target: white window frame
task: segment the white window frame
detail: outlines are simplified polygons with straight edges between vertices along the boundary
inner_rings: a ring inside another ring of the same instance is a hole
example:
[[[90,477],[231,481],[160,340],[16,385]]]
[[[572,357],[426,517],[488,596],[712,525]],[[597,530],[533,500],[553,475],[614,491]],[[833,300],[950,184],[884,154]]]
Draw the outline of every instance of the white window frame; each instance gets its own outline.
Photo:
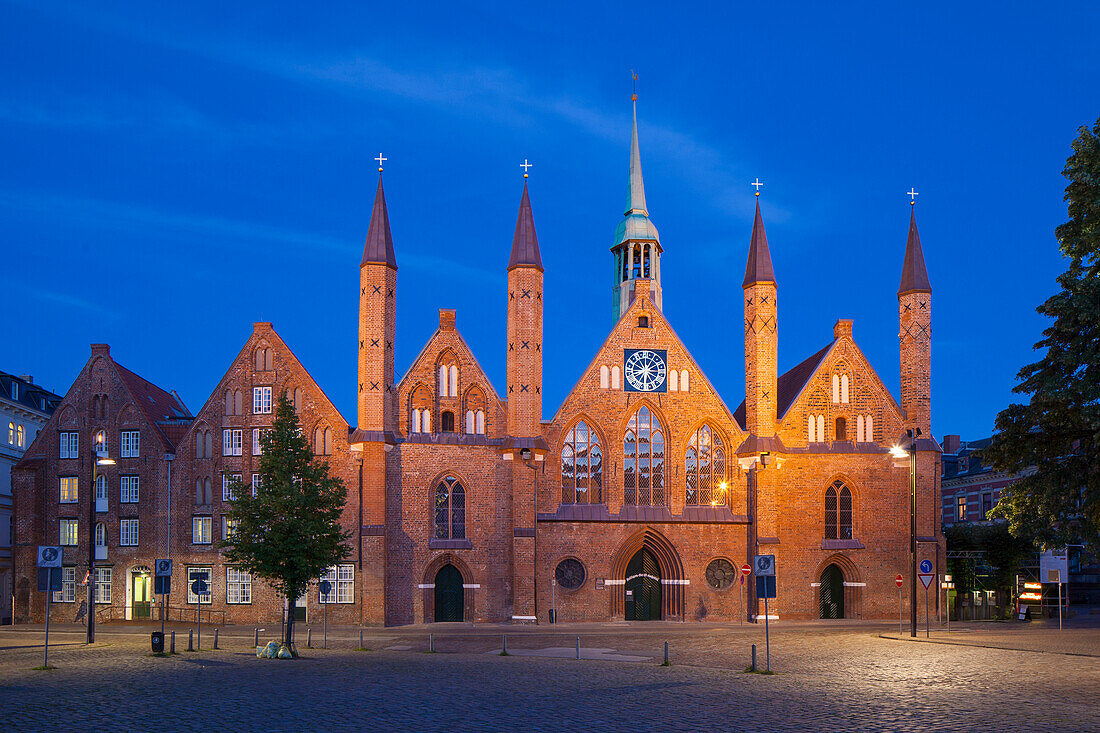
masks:
[[[136,547],[139,543],[139,520],[135,518],[120,519],[119,546]]]
[[[272,410],[272,387],[268,386],[261,386],[259,387],[253,387],[253,414],[271,414]]]
[[[241,482],[242,474],[238,473],[227,474],[223,472],[222,477],[222,501],[235,501],[237,497],[230,491],[229,486],[234,481]]]
[[[62,589],[53,593],[53,602],[70,603],[75,602],[76,570],[75,566],[65,566],[61,568],[62,578]]]
[[[121,431],[121,441],[120,456],[124,458],[131,457],[139,457],[140,451],[140,431]]]
[[[253,497],[257,496],[257,492],[262,483],[261,474],[259,473],[253,473],[251,477],[251,492]]]
[[[318,601],[322,604],[354,604],[354,564],[340,564],[329,568],[319,577],[318,581],[327,580],[332,584],[329,594],[322,594],[318,588]]]
[[[242,456],[243,429],[237,428],[225,428],[223,431],[223,456]]]
[[[226,603],[230,605],[247,605],[252,603],[251,592],[252,581],[251,574],[244,570],[229,565],[226,569]]]
[[[191,604],[208,605],[212,604],[213,576],[211,566],[189,566],[187,569],[187,603]],[[192,583],[200,577],[204,577],[208,585],[208,592],[200,596],[194,594],[191,589]]]
[[[79,478],[75,476],[63,476],[58,478],[59,499],[59,503],[66,504],[77,503],[79,500]],[[71,486],[71,491],[67,492],[65,486]]]
[[[120,477],[120,503],[138,503],[140,494],[139,489],[139,477],[134,475]]]
[[[112,568],[96,568],[95,571],[94,599],[96,604],[111,605]]]
[[[239,525],[239,520],[235,520],[225,516],[223,516],[223,539],[227,541],[231,540],[232,536]],[[232,522],[232,531],[230,526]]]
[[[212,517],[208,515],[193,515],[192,532],[192,544],[201,545],[208,545],[212,544]]]
[[[79,542],[79,519],[67,518],[61,518],[59,521],[59,545],[66,546],[77,546]],[[72,527],[71,533],[66,530],[67,527]],[[70,538],[73,541],[65,541]],[[71,534],[71,537],[67,536]]]
[[[257,456],[261,455],[261,446],[260,444],[261,428],[252,428],[252,455]]]
[[[63,459],[79,457],[79,433],[75,432],[61,432],[59,446],[59,458]]]

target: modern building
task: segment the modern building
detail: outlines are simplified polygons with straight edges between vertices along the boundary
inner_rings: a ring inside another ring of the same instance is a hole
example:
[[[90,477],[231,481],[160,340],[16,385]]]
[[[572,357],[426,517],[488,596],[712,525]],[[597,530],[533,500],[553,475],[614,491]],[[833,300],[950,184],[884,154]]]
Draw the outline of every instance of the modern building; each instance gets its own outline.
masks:
[[[0,371],[0,426],[6,425],[6,440],[0,440],[0,623],[8,624],[12,622],[14,605],[12,563],[12,548],[14,533],[11,469],[22,459],[24,453],[53,412],[61,397],[35,384],[31,376],[18,376]]]
[[[232,478],[256,482],[262,431],[271,425],[274,399],[288,395],[319,460],[326,460],[349,489],[342,523],[353,535],[351,554],[326,574],[333,588],[325,600],[315,586],[294,604],[295,612],[314,619],[326,599],[333,622],[404,624],[438,621],[545,621],[553,603],[560,620],[734,620],[764,613],[750,581],[740,593],[739,568],[758,554],[775,555],[779,590],[768,611],[776,618],[895,618],[899,608],[894,576],[911,572],[909,460],[900,468],[890,451],[900,444],[915,454],[917,560],[929,560],[942,572],[944,556],[939,507],[940,450],[930,426],[931,291],[914,214],[910,219],[898,293],[900,392],[891,393],[855,342],[852,321],[842,319],[816,344],[792,347],[808,356],[781,375],[778,370],[778,285],[758,201],[740,291],[744,312],[746,398],[731,410],[662,312],[665,298],[704,298],[696,293],[665,291],[660,278],[663,247],[645,198],[636,115],[631,138],[627,204],[611,245],[613,323],[563,403],[545,415],[542,391],[544,298],[556,298],[568,273],[545,273],[526,182],[521,199],[506,270],[505,383],[494,386],[461,334],[456,310],[440,309],[438,327],[400,377],[395,370],[397,258],[380,174],[360,268],[356,416],[343,417],[269,323],[257,323],[206,402],[192,416],[176,397],[127,372],[100,345],[17,472],[20,547],[24,557],[38,541],[71,543],[71,579],[87,570],[87,513],[81,488],[91,479],[90,439],[102,429],[112,450],[140,443],[140,456],[120,456],[102,474],[108,502],[93,520],[105,544],[96,572],[106,613],[125,619],[146,613],[149,566],[162,553],[176,561],[175,608],[209,610],[216,619],[243,622],[277,619],[284,605],[269,587],[225,562],[215,543],[232,533],[225,516]],[[42,593],[23,593],[20,615],[41,618]],[[200,576],[211,578],[211,593],[195,597],[178,582]],[[596,306],[606,295],[571,291],[569,297]],[[63,590],[58,615],[72,613]],[[30,585],[27,560],[17,582]]]

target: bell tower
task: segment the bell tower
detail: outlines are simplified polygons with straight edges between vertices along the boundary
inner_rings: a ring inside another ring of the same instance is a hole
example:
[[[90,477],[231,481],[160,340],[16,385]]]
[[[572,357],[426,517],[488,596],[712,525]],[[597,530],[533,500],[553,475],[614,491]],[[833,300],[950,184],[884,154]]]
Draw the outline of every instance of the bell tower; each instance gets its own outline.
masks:
[[[901,406],[906,412],[908,425],[921,429],[924,436],[931,436],[930,419],[931,316],[932,293],[915,218],[915,205],[911,204],[911,216],[901,279],[898,292],[899,314],[900,390]]]
[[[746,425],[749,434],[766,438],[774,437],[777,417],[777,290],[771,258],[758,197],[745,276],[743,283],[745,322]]]
[[[394,353],[396,302],[396,261],[389,223],[380,167],[379,179],[360,269],[357,415],[358,427],[363,430],[376,431],[393,431],[397,430],[394,397]]]

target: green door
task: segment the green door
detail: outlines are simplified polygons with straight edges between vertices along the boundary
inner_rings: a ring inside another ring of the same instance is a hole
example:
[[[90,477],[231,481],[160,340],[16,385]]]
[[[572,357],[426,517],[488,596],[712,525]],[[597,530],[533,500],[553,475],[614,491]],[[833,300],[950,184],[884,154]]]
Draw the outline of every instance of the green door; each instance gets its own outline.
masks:
[[[132,605],[133,611],[132,615],[133,619],[147,619],[151,618],[151,608],[150,579],[148,575],[144,574],[134,574],[132,577]]]
[[[820,600],[820,619],[844,619],[844,597],[843,574],[839,567],[831,563],[824,571],[820,578],[819,594]]]
[[[464,621],[464,602],[463,579],[461,573],[452,565],[446,564],[438,572],[435,579],[434,598],[434,621],[439,622]]]
[[[648,549],[643,547],[633,557],[628,564],[626,571],[624,616],[626,620],[659,620],[661,616],[662,589],[659,566],[654,556]]]

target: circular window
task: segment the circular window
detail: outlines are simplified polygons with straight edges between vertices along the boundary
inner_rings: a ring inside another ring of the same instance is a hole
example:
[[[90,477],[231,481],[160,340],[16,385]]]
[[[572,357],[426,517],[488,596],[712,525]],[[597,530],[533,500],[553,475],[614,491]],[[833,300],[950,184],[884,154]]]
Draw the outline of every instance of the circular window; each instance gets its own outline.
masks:
[[[715,589],[722,590],[731,586],[736,579],[737,571],[734,567],[731,562],[722,558],[711,561],[708,566],[705,573],[708,584]]]
[[[586,572],[582,562],[572,558],[568,558],[561,561],[558,565],[555,572],[555,578],[558,585],[562,588],[568,590],[574,590],[581,587],[584,583],[586,578]]]

